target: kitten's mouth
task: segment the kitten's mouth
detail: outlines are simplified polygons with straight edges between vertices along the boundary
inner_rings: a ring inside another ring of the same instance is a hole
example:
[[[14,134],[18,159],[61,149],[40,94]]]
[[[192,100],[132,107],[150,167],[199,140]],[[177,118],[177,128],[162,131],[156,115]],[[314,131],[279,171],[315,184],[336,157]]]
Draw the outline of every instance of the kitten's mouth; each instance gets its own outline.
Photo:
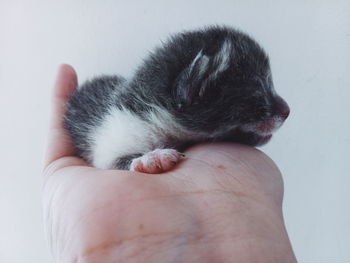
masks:
[[[258,123],[245,125],[241,127],[241,133],[239,134],[243,139],[244,143],[254,146],[261,146],[269,142],[272,137],[272,135],[283,123],[284,119],[280,117],[272,117],[274,118],[267,119],[263,121]]]

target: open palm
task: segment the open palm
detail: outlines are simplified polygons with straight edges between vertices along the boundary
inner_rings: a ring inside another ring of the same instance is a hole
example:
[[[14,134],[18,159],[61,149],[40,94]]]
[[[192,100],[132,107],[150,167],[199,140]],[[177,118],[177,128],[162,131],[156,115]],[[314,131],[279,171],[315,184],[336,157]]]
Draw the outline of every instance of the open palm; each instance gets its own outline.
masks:
[[[44,174],[43,201],[46,230],[54,258],[58,262],[210,262],[296,262],[284,227],[282,211],[283,185],[281,175],[271,159],[256,149],[236,144],[210,144],[195,146],[186,152],[186,158],[170,172],[156,175],[151,175],[126,171],[94,169],[75,155],[73,146],[62,125],[62,121],[67,100],[77,84],[77,78],[73,68],[64,64],[60,69],[53,96],[53,113]]]

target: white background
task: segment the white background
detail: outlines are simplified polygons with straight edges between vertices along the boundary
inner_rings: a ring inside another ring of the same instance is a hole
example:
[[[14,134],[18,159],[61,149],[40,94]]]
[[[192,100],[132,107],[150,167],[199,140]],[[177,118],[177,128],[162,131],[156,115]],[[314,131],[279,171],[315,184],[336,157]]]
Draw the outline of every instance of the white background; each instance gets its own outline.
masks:
[[[307,263],[350,263],[350,257],[350,116],[350,2],[338,0],[298,1],[231,1],[227,0],[205,1],[176,0],[136,1],[89,1],[85,0],[37,1],[20,1],[0,0],[0,159],[1,163],[0,182],[0,262],[52,262],[45,240],[42,223],[40,198],[41,178],[40,173],[49,116],[50,94],[58,65],[63,62],[72,64],[76,69],[81,80],[103,73],[109,74],[118,73],[129,76],[146,53],[172,32],[215,23],[236,26],[251,34],[263,45],[270,55],[276,90],[288,101],[291,109],[290,117],[268,146],[261,148],[274,159],[283,173],[285,184],[284,212],[288,231],[298,260]]]

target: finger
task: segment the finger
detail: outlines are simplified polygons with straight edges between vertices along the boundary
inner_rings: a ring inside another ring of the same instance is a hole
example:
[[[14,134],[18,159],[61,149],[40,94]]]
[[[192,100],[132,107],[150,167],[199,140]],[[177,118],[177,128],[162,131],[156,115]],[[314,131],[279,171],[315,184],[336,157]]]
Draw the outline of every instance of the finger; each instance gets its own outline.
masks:
[[[64,115],[65,114],[67,101],[77,85],[77,76],[75,70],[69,65],[64,64],[60,66],[57,77],[53,92],[52,101],[51,118],[49,129],[48,141],[45,162],[46,167],[51,163],[63,157],[74,156],[75,154],[74,148],[72,143],[63,125]]]

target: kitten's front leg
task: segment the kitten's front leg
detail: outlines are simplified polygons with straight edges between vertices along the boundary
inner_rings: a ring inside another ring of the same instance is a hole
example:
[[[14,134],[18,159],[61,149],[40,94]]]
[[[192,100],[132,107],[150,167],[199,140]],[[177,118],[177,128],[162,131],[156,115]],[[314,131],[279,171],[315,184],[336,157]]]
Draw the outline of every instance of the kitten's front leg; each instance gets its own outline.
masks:
[[[131,171],[144,172],[142,173],[156,174],[166,172],[172,169],[185,155],[181,153],[174,149],[157,149],[147,153],[141,156],[142,157],[135,158],[131,161],[130,168]]]

